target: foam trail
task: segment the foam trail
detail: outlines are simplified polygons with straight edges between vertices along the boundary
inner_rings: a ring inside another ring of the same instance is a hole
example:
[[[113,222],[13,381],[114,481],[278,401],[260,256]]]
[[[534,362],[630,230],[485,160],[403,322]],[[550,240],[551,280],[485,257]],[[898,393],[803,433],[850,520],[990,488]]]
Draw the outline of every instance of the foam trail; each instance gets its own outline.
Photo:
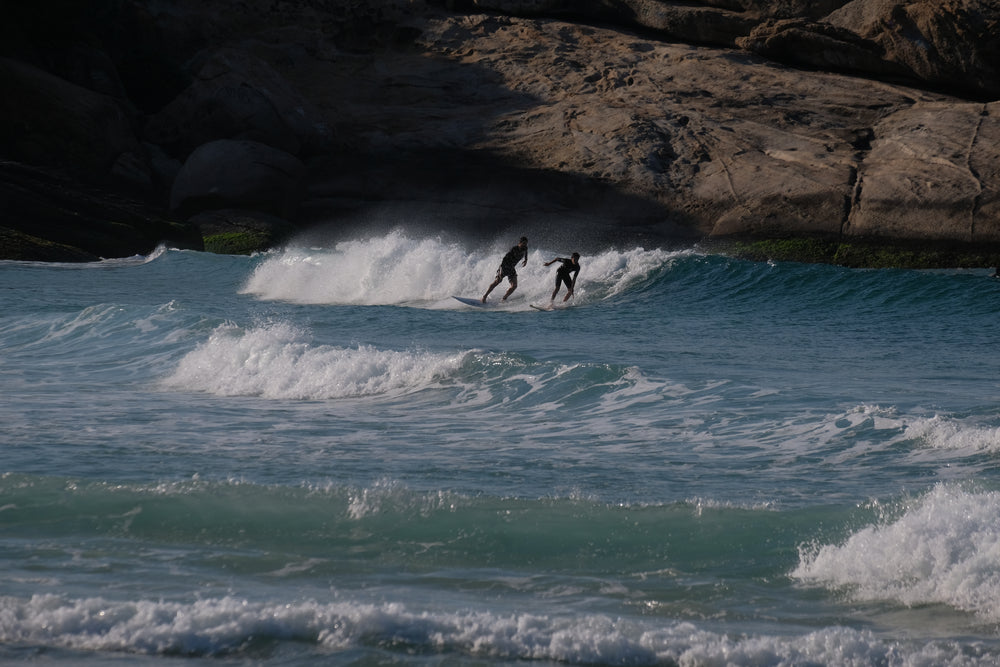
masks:
[[[232,325],[218,327],[208,340],[183,358],[174,373],[163,381],[164,387],[189,391],[202,391],[224,396],[248,395],[279,399],[323,399],[403,393],[427,388],[462,365],[466,353],[438,354],[378,350],[368,346],[345,348],[311,344],[306,335],[287,324],[278,323],[244,331]]]
[[[962,611],[973,613],[990,622],[1000,621],[1000,524],[996,521],[1000,511],[1000,492],[975,493],[939,484],[926,495],[910,505],[895,522],[870,526],[854,534],[841,545],[808,546],[800,549],[800,563],[791,575],[809,584],[849,588],[856,599],[868,601],[891,600],[909,606],[927,604],[945,604]]]
[[[267,257],[248,279],[242,291],[265,299],[307,304],[404,305],[457,308],[451,296],[481,296],[492,280],[503,255],[509,248],[509,244],[499,244],[486,251],[473,251],[456,243],[447,243],[438,238],[411,239],[399,230],[380,237],[339,243],[331,249],[289,248]],[[678,253],[633,249],[625,252],[610,250],[584,257],[576,297],[577,302],[602,298],[620,292],[659,269]],[[554,284],[555,266],[545,267],[543,263],[557,256],[567,256],[573,249],[550,250],[531,247],[526,267],[518,266],[519,286],[515,296],[522,301],[547,301]],[[493,291],[497,301],[506,289],[506,281]]]

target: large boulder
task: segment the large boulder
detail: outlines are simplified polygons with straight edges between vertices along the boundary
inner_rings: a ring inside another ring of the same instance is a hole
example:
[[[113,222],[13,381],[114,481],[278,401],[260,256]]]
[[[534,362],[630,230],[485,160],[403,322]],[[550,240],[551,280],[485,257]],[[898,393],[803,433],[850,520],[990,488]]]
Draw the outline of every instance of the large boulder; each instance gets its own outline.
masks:
[[[1000,4],[993,0],[918,0],[904,3],[897,0],[854,0],[825,19],[832,25],[844,28],[877,45],[885,54],[886,60],[912,72],[915,79],[937,87],[954,90],[989,99],[1000,98]]]
[[[226,47],[212,53],[198,71],[192,84],[173,101],[147,121],[144,131],[144,139],[165,148],[170,154],[183,158],[200,145],[218,139],[245,139],[262,143],[292,154],[323,152],[330,147],[330,130],[311,102],[300,94],[289,82],[267,63],[249,53]]]
[[[889,60],[884,49],[875,42],[865,39],[848,29],[821,22],[798,19],[767,20],[755,26],[748,36],[736,39],[736,44],[742,48],[774,60],[813,68],[888,79],[915,79],[918,75],[905,65]]]
[[[682,223],[705,234],[839,234],[848,212],[858,167],[874,124],[887,114],[930,96],[883,84],[874,105],[871,90],[848,77],[791,70],[745,54],[621,36],[612,30],[547,21],[481,15],[428,22],[419,39],[429,57],[392,61],[391,89],[379,89],[380,79],[361,79],[369,85],[348,100],[341,96],[341,121],[356,142],[367,141],[371,151],[382,150],[389,139],[378,130],[393,125],[396,160],[404,148],[430,150],[446,137],[456,145],[471,146],[544,173],[572,175],[655,204],[662,223]],[[622,209],[609,225],[634,223]],[[516,205],[512,200],[483,202],[499,209]],[[365,195],[374,199],[392,197],[390,192],[370,190]],[[649,207],[631,207],[650,220]],[[455,89],[468,94],[454,105]],[[362,186],[375,189],[380,182],[366,181]]]
[[[851,236],[912,239],[930,241],[979,243],[999,243],[1000,236],[1000,105],[924,103],[891,114],[876,125],[872,149],[861,166],[856,202],[844,231]]]
[[[287,219],[294,217],[301,198],[302,182],[305,171],[304,164],[295,156],[258,142],[243,140],[217,140],[205,144],[194,151],[187,159],[174,182],[170,199],[170,207],[182,215],[206,210],[231,208],[257,210]]]
[[[127,181],[149,184],[149,175],[144,152],[133,131],[132,119],[119,100],[74,84],[26,63],[6,58],[0,58],[0,150],[7,158],[41,166],[58,166],[89,181],[108,181],[115,174],[127,175]]]
[[[567,21],[614,24],[651,31],[667,39],[698,43],[732,46],[738,38],[746,36],[756,24],[765,19],[798,18],[817,19],[840,7],[850,0],[714,0],[673,2],[662,0],[619,0],[615,2],[595,0],[446,0],[449,7],[475,12],[494,11],[509,15],[525,17],[556,17]]]
[[[585,25],[482,14],[429,20],[421,26],[416,58],[401,52],[378,59],[352,79],[353,91],[335,87],[317,93],[336,95],[340,122],[361,154],[404,165],[408,155],[419,161],[397,170],[398,178],[371,177],[375,169],[326,174],[312,192],[347,193],[363,201],[394,201],[420,179],[426,200],[454,203],[458,186],[479,178],[479,206],[497,219],[525,221],[559,203],[585,200],[572,189],[610,188],[633,198],[629,205],[598,209],[590,197],[586,206],[604,212],[607,228],[641,226],[676,238],[678,223],[712,238],[843,238],[965,243],[987,240],[999,219],[990,194],[1000,183],[990,165],[995,153],[988,140],[993,127],[983,106],[907,87],[822,72],[790,69],[742,52],[664,43]],[[438,174],[437,183],[413,175],[444,147],[472,149],[537,173],[538,191],[521,198],[495,195],[501,169],[476,165],[460,178],[440,160],[428,172]],[[921,116],[928,131],[909,132],[904,129],[908,111]],[[895,159],[888,150],[894,140],[910,148],[909,159]],[[864,43],[843,30],[826,27],[831,36]],[[973,215],[977,222],[963,226],[947,219]],[[971,173],[977,174],[980,195],[970,195]],[[942,169],[943,155],[953,155],[954,171]],[[530,196],[532,209],[520,206]]]
[[[950,2],[931,0],[903,3],[893,0],[855,0],[818,21],[797,19],[763,21],[746,36],[735,41],[741,47],[776,60],[793,64],[910,82],[987,99],[1000,97],[1000,40],[995,39],[1000,26],[1000,5],[989,0],[965,0]]]

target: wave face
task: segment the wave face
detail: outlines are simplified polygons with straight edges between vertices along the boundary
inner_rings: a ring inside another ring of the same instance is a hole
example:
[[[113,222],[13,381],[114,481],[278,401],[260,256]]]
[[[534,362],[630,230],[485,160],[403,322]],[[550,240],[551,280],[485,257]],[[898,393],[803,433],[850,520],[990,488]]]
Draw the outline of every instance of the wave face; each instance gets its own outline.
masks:
[[[322,248],[296,246],[248,258],[162,249],[149,256],[82,265],[0,262],[0,421],[3,425],[0,505],[0,662],[42,659],[76,665],[206,658],[259,663],[689,665],[992,665],[1000,661],[1000,466],[1000,358],[994,351],[1000,284],[984,271],[856,271],[827,266],[744,262],[697,252],[610,248],[583,257],[578,289],[567,307],[543,314],[529,305],[549,302],[555,271],[543,262],[576,249],[533,247],[511,300],[484,310],[451,298],[482,296],[511,240],[479,248],[399,231]]]

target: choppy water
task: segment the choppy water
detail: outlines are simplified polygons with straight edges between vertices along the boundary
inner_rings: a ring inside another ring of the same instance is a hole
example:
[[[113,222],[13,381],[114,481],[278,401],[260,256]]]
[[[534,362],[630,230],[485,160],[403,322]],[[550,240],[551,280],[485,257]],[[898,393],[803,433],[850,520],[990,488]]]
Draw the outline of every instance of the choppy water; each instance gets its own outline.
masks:
[[[533,248],[511,303],[488,311],[466,307],[451,296],[481,296],[511,238],[486,249],[396,232],[325,248],[295,248],[250,258],[177,251],[87,265],[0,262],[0,447],[0,661],[41,660],[74,664],[156,663],[183,658],[276,664],[885,665],[990,665],[1000,661],[1000,366],[997,353],[1000,283],[984,271],[863,271],[816,265],[749,263],[692,251],[615,250],[585,256],[573,307],[541,314],[527,304],[547,301],[554,273],[542,263],[574,248]]]

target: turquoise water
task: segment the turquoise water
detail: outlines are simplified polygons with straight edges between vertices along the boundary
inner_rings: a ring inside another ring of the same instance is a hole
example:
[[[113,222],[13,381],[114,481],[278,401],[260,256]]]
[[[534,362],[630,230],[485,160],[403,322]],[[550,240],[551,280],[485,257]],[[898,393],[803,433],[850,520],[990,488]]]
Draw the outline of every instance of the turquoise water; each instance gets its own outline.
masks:
[[[450,665],[991,665],[1000,661],[1000,365],[997,353],[1000,283],[985,271],[879,271],[787,263],[750,263],[688,250],[611,249],[584,255],[577,294],[569,308],[539,313],[528,304],[547,302],[555,273],[542,262],[575,249],[533,247],[511,302],[488,310],[464,306],[451,296],[481,296],[511,239],[486,247],[396,232],[320,248],[295,247],[249,258],[162,249],[150,256],[79,265],[0,262],[0,424],[0,661],[39,660],[72,664],[158,664],[179,659],[261,664]]]

